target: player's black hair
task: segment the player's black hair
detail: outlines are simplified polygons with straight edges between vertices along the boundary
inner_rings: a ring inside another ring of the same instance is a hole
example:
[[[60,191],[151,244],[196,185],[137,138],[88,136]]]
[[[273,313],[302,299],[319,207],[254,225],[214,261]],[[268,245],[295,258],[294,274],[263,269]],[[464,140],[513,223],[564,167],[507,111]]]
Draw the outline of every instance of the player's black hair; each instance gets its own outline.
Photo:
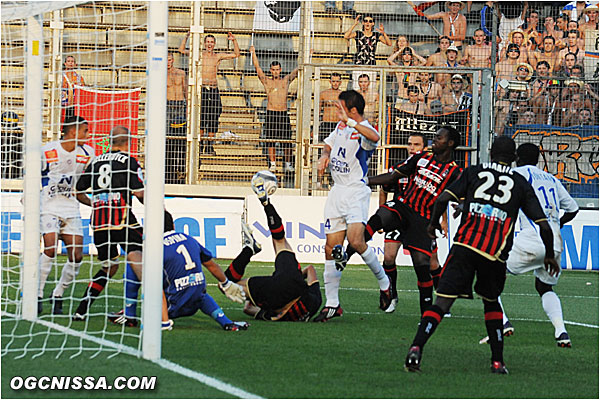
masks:
[[[491,147],[490,155],[493,162],[501,162],[509,164],[513,162],[515,158],[515,150],[516,146],[514,141],[511,137],[507,136],[498,136],[494,141]]]
[[[428,141],[424,133],[420,132],[412,132],[409,134],[409,138],[412,137],[421,137],[423,141],[424,147],[427,147],[428,143]]]
[[[341,74],[337,72],[332,72],[331,75],[331,77],[340,77],[341,80]]]
[[[349,91],[344,91],[338,96],[339,100],[343,100],[348,110],[353,109],[351,108],[356,108],[357,112],[362,116],[364,112],[365,105],[365,101],[362,95],[358,92],[354,90],[347,90]]]
[[[216,39],[215,36],[211,35],[213,34],[209,34],[205,36],[203,40],[205,44],[207,42],[205,41],[209,38],[211,38],[215,40],[216,43]]]
[[[528,165],[537,165],[540,153],[539,147],[532,143],[523,143],[518,147],[516,151],[517,159],[517,166]]]
[[[368,74],[361,74],[358,79],[364,78],[366,77],[370,82],[370,78]]]
[[[174,221],[172,216],[171,213],[166,210],[164,210],[164,232],[173,231],[174,229]]]
[[[280,62],[275,60],[276,61],[272,61],[270,65],[270,67],[280,66],[281,68],[281,64]]]
[[[73,129],[76,129],[79,125],[84,124],[88,124],[88,123],[83,117],[75,115],[76,116],[72,116],[66,117],[63,123],[62,128],[62,134],[64,135],[66,134]]]
[[[453,147],[451,148],[455,149],[460,145],[461,137],[460,133],[457,129],[452,126],[448,125],[443,125],[439,127],[441,128],[439,129],[445,129],[448,135],[448,139],[453,141],[454,143]]]

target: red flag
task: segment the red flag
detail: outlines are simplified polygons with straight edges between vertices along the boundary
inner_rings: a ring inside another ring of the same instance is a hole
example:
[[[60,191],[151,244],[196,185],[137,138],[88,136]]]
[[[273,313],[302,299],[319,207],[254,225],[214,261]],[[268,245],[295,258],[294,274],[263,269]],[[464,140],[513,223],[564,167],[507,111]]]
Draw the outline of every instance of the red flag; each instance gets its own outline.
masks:
[[[132,136],[130,154],[136,157],[138,150],[138,142],[137,138],[140,88],[128,90],[102,90],[79,86],[75,86],[75,114],[84,118],[89,122],[90,145],[95,148],[97,155],[107,152],[110,148],[109,135],[110,131],[114,126],[121,125],[129,129]]]

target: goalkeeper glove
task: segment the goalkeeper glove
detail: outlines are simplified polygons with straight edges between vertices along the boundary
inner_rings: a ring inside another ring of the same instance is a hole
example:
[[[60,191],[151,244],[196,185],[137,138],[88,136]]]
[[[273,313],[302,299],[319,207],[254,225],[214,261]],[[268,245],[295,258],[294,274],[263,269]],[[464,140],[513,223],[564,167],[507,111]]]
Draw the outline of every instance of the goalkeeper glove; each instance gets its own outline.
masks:
[[[245,293],[242,287],[236,283],[232,282],[227,279],[225,282],[219,282],[218,286],[221,291],[226,295],[226,297],[235,302],[242,303],[245,301],[246,297]]]

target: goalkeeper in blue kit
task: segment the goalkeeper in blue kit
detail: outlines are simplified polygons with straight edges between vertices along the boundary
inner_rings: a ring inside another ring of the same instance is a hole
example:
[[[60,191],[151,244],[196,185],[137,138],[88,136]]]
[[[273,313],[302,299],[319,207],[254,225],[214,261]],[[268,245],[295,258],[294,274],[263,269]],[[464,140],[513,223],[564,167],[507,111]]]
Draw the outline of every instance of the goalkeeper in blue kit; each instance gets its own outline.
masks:
[[[243,303],[245,299],[245,294],[241,286],[230,281],[226,276],[221,268],[213,259],[212,254],[189,235],[175,231],[172,215],[165,210],[164,230],[163,292],[162,330],[172,330],[173,319],[193,315],[199,310],[214,319],[224,329],[228,331],[246,330],[249,325],[245,322],[234,322],[229,319],[215,301],[206,291],[206,283],[203,271],[203,265],[219,282],[218,287],[232,301]],[[134,327],[138,325],[138,319],[136,315],[137,299],[141,284],[132,270],[128,265],[126,273],[126,308],[120,312],[109,315],[108,319],[114,323]],[[252,241],[249,246],[245,246],[235,261],[241,259],[247,263],[252,255],[260,251],[260,245]]]

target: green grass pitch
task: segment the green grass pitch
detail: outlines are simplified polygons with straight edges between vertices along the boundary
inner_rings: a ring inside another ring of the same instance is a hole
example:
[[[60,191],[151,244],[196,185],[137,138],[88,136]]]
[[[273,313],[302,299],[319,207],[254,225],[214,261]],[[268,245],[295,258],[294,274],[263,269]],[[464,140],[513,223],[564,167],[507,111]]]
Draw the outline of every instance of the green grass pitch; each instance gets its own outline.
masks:
[[[272,323],[249,320],[242,312],[242,306],[227,300],[218,290],[212,277],[208,275],[209,291],[231,319],[250,321],[250,330],[243,332],[225,332],[209,317],[202,314],[176,320],[174,330],[163,334],[162,354],[164,358],[191,370],[200,372],[256,395],[269,398],[599,398],[598,273],[564,272],[556,289],[562,301],[565,320],[577,323],[566,325],[574,346],[570,349],[557,348],[553,336],[554,331],[543,310],[539,297],[535,291],[533,275],[509,276],[503,296],[503,302],[515,328],[515,335],[505,340],[505,359],[510,375],[500,376],[490,374],[490,346],[477,344],[486,333],[483,318],[483,308],[480,300],[458,300],[452,309],[452,316],[444,320],[424,350],[421,375],[403,371],[404,357],[414,336],[419,319],[416,277],[411,267],[401,267],[398,274],[399,306],[392,315],[378,311],[378,292],[375,279],[366,267],[349,266],[343,275],[340,299],[345,312],[343,317],[324,324],[306,323]],[[56,352],[48,352],[34,359],[35,350],[16,360],[19,353],[9,353],[2,357],[1,398],[228,398],[233,396],[127,354],[109,358],[110,352],[104,352],[91,359],[91,350],[70,360],[75,351],[66,351],[56,360]],[[17,376],[105,376],[110,380],[117,376],[157,376],[157,385],[154,391],[13,391],[9,386],[10,378]],[[48,340],[47,347],[71,346],[78,346],[80,340],[54,334]],[[123,302],[116,299],[123,287],[117,284],[110,286],[109,311],[117,311]],[[270,274],[272,270],[268,264],[254,263],[248,267],[248,276]],[[105,325],[104,317],[98,316],[90,319],[88,329],[102,331]],[[15,322],[2,321],[2,334],[11,333]],[[29,347],[41,347],[46,335],[35,336]],[[20,321],[15,332],[29,332],[30,325]],[[101,297],[91,311],[101,312],[106,300]],[[86,286],[83,280],[73,291],[79,297]],[[84,265],[78,279],[86,280],[90,269]],[[122,341],[137,348],[137,340],[129,336]],[[105,330],[116,333],[122,329],[109,324]],[[138,334],[137,328],[126,328],[125,332]],[[50,283],[46,287],[47,296],[55,284]],[[44,319],[51,320],[47,304]],[[318,264],[317,269],[321,280],[323,267]],[[66,325],[66,317],[54,320]],[[2,348],[7,344],[7,337],[3,335]],[[227,261],[221,260],[220,264],[225,268]]]

